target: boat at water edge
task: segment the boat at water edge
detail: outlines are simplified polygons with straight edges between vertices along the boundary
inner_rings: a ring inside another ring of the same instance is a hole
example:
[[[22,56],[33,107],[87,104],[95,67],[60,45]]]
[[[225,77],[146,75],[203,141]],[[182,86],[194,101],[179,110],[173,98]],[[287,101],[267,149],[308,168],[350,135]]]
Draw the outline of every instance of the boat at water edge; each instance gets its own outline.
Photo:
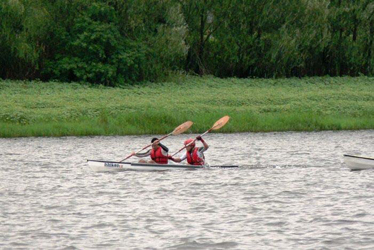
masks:
[[[374,158],[366,157],[351,155],[344,154],[344,161],[348,167],[352,170],[357,170],[374,169]]]
[[[95,171],[116,171],[133,170],[148,171],[181,170],[189,170],[204,169],[227,168],[237,168],[240,166],[234,165],[225,165],[211,166],[207,165],[199,166],[195,165],[175,164],[159,164],[143,163],[121,162],[112,161],[90,160],[86,160],[91,169]]]

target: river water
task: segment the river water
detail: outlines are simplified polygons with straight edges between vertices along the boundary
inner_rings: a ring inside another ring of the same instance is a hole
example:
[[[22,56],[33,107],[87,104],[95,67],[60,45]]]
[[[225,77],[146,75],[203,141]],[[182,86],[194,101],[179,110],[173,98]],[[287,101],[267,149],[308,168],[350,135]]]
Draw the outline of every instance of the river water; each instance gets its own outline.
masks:
[[[89,169],[85,159],[121,160],[130,152],[148,144],[152,136],[32,138],[0,139],[0,249],[240,249],[374,249],[374,170],[350,171],[343,162],[343,154],[348,153],[374,157],[374,130],[367,131],[258,133],[208,134],[205,138],[210,147],[205,156],[210,164],[239,164],[239,169],[152,171],[95,172]],[[180,148],[185,138],[197,135],[180,135],[165,139],[164,143],[173,152]]]

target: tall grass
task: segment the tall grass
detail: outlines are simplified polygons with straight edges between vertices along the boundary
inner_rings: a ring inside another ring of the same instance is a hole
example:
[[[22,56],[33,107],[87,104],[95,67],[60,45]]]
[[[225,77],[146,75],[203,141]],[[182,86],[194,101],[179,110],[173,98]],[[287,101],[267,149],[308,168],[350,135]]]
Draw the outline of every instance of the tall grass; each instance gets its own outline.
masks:
[[[218,132],[273,131],[310,131],[329,130],[374,129],[374,78],[363,77],[355,78],[348,77],[336,78],[324,77],[320,78],[288,79],[221,79],[210,77],[187,77],[174,79],[161,83],[147,83],[141,86],[131,86],[123,88],[100,87],[83,84],[69,84],[50,82],[0,81],[0,137],[36,136],[93,135],[158,134],[169,133],[178,125],[188,120],[195,122],[189,132],[199,133],[206,131],[220,118],[225,115],[231,116],[230,122]]]

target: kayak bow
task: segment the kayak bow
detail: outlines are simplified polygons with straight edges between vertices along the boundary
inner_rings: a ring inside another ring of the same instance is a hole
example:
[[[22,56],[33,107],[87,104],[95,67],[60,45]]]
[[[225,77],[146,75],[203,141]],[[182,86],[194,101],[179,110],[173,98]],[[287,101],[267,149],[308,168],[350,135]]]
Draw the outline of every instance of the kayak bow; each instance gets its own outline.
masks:
[[[364,157],[361,156],[347,155],[345,153],[344,157],[344,161],[349,168],[353,170],[357,170],[372,169],[374,168],[374,158]]]

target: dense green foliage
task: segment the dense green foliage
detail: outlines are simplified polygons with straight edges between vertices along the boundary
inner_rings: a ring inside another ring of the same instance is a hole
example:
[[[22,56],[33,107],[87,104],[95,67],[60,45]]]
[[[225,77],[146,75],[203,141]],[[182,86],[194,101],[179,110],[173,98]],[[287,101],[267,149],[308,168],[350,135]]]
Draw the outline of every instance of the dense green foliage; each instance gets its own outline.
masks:
[[[223,79],[208,77],[189,77],[180,78],[161,83],[146,83],[142,85],[115,88],[92,85],[68,84],[52,82],[0,81],[0,137],[29,136],[94,135],[157,134],[170,133],[176,126],[190,119],[195,123],[191,129],[192,132],[204,132],[225,114],[231,116],[231,121],[217,132],[274,131],[308,131],[354,129],[374,129],[374,79],[365,77],[338,77],[274,79],[241,79],[233,78]]]
[[[83,81],[113,86],[144,81],[160,81],[173,72],[197,73],[201,75],[208,74],[220,77],[274,77],[313,76],[374,75],[374,2],[367,0],[356,1],[346,0],[300,0],[294,1],[266,0],[224,0],[220,1],[202,0],[60,0],[0,0],[0,79],[33,79],[69,81]]]

